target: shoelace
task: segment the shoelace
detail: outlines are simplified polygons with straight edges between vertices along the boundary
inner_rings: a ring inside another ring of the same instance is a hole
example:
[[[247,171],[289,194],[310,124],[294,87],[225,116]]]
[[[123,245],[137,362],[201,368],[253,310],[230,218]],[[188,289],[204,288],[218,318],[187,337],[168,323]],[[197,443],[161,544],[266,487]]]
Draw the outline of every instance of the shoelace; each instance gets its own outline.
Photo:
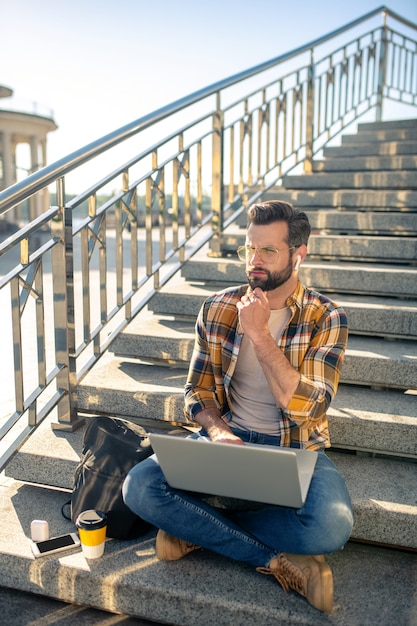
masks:
[[[277,567],[273,568],[258,567],[256,571],[268,575],[273,575],[287,593],[290,588],[303,595],[306,593],[305,586],[305,579],[299,568],[290,561],[283,555],[279,555]]]

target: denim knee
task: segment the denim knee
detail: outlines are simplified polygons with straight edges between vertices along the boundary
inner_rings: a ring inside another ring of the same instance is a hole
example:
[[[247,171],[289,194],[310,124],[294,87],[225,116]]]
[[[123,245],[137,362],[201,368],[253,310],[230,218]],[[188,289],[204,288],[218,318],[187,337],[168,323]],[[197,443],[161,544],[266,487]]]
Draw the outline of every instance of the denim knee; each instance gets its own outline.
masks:
[[[160,483],[163,475],[159,465],[151,456],[132,468],[126,477],[122,489],[123,499],[126,505],[137,515],[147,520],[147,510],[151,503],[152,498],[151,494],[155,491],[156,486]]]
[[[349,503],[344,501],[333,501],[327,506],[321,508],[318,519],[316,519],[317,527],[321,528],[322,532],[318,533],[315,538],[317,543],[316,549],[319,554],[336,552],[344,547],[351,534],[353,526],[353,516],[351,507]]]

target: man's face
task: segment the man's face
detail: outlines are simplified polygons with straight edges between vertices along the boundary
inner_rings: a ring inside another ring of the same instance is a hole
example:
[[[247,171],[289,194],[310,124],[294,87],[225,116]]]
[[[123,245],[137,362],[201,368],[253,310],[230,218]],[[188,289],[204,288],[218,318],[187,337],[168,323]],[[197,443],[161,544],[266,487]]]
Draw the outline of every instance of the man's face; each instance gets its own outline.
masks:
[[[275,222],[268,225],[256,225],[252,224],[248,227],[246,239],[246,245],[254,249],[247,254],[246,263],[246,274],[249,284],[252,289],[259,287],[264,291],[271,291],[279,287],[288,281],[292,275],[293,271],[293,265],[292,254],[295,249],[290,249],[287,242],[288,230],[288,226],[286,222]],[[272,254],[272,260],[266,257],[270,255],[263,255],[257,249],[266,247],[269,248],[275,248],[279,250],[279,254]]]

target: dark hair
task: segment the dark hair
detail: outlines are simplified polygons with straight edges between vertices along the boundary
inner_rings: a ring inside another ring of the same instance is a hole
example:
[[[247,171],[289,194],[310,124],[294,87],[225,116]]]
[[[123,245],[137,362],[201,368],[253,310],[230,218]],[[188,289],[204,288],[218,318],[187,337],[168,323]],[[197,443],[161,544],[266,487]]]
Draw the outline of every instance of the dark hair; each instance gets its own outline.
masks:
[[[265,202],[251,205],[248,211],[248,227],[250,224],[261,225],[267,225],[275,222],[282,221],[288,223],[288,245],[297,247],[308,244],[311,227],[307,215],[303,212],[296,209],[289,203],[284,201],[267,201]]]

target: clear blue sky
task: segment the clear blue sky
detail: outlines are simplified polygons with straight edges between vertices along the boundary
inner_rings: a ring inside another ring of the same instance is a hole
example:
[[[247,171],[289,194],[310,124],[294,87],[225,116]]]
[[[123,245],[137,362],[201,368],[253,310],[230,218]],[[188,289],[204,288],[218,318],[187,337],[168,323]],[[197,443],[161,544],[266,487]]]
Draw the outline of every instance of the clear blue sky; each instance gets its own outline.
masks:
[[[1,17],[0,32],[0,84],[14,89],[14,101],[31,110],[33,101],[51,110],[60,129],[48,135],[48,163],[53,162],[94,140],[164,105],[210,84],[296,48],[343,25],[381,6],[383,2],[371,0],[314,0],[156,0],[0,0]],[[417,24],[417,0],[391,0],[390,9]],[[0,106],[7,107],[5,99]]]

